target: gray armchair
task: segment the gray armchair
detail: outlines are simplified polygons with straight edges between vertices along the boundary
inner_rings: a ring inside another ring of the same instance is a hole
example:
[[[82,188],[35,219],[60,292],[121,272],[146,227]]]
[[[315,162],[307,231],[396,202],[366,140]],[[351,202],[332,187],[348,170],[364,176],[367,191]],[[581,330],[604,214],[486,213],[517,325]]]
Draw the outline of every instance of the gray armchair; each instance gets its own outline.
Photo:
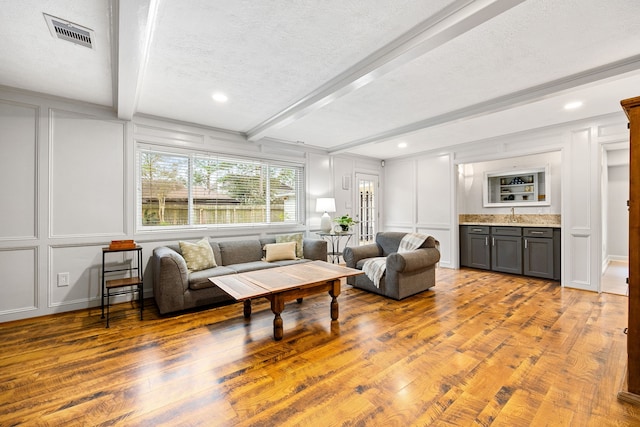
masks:
[[[413,251],[402,253],[397,252],[401,240],[408,233],[398,232],[378,232],[376,236],[376,242],[372,244],[345,248],[344,253],[345,266],[362,270],[363,265],[367,259],[375,257],[386,257],[386,270],[379,282],[379,286],[375,286],[372,280],[365,275],[354,276],[347,278],[347,283],[357,288],[369,291],[395,299],[400,300],[428,289],[435,285],[435,271],[436,265],[440,259],[440,254],[437,241],[430,235],[419,248]]]

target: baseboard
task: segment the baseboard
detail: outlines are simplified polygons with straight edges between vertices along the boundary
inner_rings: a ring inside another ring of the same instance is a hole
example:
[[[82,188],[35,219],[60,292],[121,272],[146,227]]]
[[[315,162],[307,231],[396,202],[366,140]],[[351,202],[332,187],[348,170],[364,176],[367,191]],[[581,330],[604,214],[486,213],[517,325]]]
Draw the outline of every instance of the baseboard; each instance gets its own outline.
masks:
[[[628,373],[627,365],[625,364],[624,374],[620,388],[620,389],[617,395],[617,399],[634,405],[640,406],[640,395],[633,393],[629,392],[628,389],[627,375]]]
[[[620,255],[610,255],[609,254],[608,259],[609,262],[614,261],[621,261],[628,262],[628,256]]]

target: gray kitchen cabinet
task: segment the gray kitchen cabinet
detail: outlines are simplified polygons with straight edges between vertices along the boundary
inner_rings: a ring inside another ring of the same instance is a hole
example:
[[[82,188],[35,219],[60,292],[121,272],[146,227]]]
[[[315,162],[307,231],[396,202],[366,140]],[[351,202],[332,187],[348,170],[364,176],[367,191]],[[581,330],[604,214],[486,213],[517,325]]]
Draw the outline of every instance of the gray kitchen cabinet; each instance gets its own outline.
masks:
[[[475,268],[488,270],[491,268],[490,255],[490,247],[489,236],[490,228],[487,226],[461,226],[461,265]]]
[[[548,227],[487,226],[460,225],[460,265],[462,266],[528,276],[560,280],[560,229]]]
[[[559,241],[559,237],[554,239],[554,228],[539,228],[523,228],[523,245],[524,269],[523,273],[528,276],[552,279],[559,279],[559,257],[555,255],[560,253],[556,249],[556,240]]]
[[[521,275],[523,271],[522,268],[522,241],[521,232],[523,230],[519,227],[491,227],[491,270]]]

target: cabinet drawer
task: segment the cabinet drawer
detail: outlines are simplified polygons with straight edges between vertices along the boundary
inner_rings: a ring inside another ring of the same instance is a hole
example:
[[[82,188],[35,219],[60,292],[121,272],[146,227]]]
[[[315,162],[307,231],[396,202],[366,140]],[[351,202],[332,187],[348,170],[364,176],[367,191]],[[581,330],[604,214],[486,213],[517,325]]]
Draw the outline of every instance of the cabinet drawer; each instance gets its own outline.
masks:
[[[553,228],[534,227],[530,228],[529,229],[528,227],[523,229],[523,235],[527,237],[537,237],[552,238],[553,236]]]
[[[489,234],[490,227],[488,226],[466,226],[467,233],[470,234]]]
[[[522,235],[522,231],[521,227],[501,226],[495,226],[491,227],[491,233],[492,235],[509,236],[520,236]]]

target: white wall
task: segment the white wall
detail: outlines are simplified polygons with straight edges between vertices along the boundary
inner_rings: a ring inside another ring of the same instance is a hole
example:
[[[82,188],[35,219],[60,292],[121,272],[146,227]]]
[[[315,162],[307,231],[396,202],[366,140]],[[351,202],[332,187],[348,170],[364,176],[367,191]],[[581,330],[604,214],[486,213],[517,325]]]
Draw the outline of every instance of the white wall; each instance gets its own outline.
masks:
[[[0,196],[3,200],[0,227],[0,311],[0,322],[96,306],[100,305],[102,248],[115,239],[134,239],[143,247],[145,297],[152,296],[152,282],[147,262],[155,247],[181,239],[194,239],[207,236],[223,239],[302,230],[312,237],[319,227],[321,214],[315,212],[316,197],[334,197],[334,185],[345,174],[353,176],[358,169],[378,170],[378,161],[351,156],[333,157],[323,151],[293,144],[249,142],[240,134],[138,116],[133,122],[117,120],[112,110],[14,90],[0,90],[0,142],[3,154],[0,158]],[[305,221],[302,225],[241,228],[143,232],[136,231],[135,148],[137,143],[164,146],[188,147],[201,150],[285,160],[305,165],[307,197]],[[355,198],[353,188],[335,195],[343,207],[346,200]],[[57,273],[69,273],[70,285],[61,287],[57,286]]]

